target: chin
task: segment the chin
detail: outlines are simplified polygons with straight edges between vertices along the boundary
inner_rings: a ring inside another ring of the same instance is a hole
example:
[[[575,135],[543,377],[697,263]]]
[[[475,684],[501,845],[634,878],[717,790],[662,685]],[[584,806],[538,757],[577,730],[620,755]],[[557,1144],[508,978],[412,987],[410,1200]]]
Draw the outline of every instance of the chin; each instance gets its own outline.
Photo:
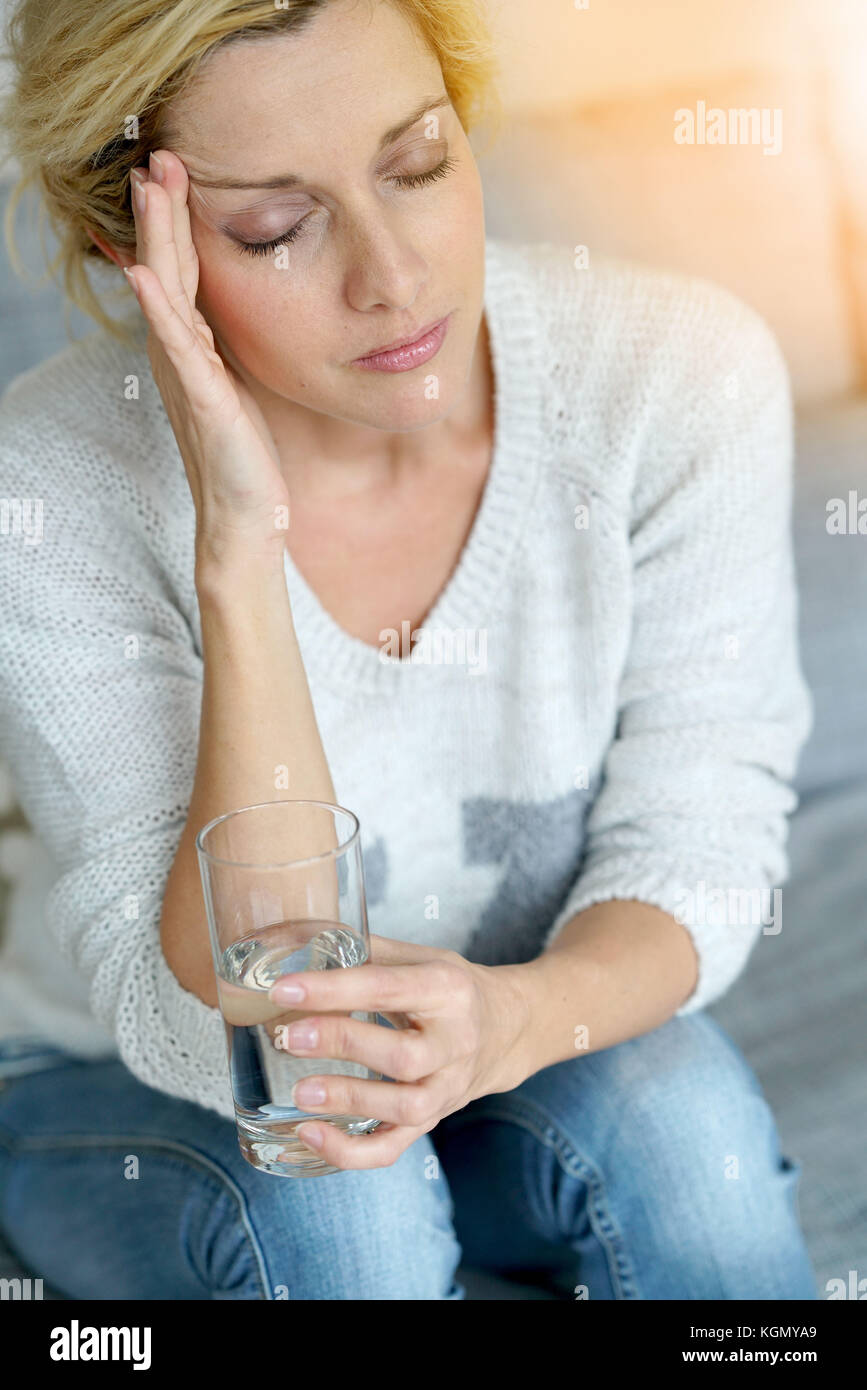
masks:
[[[363,373],[360,382],[356,383],[346,417],[381,430],[402,431],[418,430],[446,419],[459,403],[468,387],[472,370],[473,354],[454,351],[441,361],[439,355],[406,373]],[[435,389],[436,396],[428,394]]]
[[[417,384],[405,388],[391,400],[385,399],[377,401],[370,392],[365,400],[355,401],[342,417],[355,423],[387,431],[401,432],[422,429],[446,418],[455,407],[459,398],[459,393],[449,388],[440,380],[438,397],[429,399],[424,396],[425,384],[423,369],[418,369]]]

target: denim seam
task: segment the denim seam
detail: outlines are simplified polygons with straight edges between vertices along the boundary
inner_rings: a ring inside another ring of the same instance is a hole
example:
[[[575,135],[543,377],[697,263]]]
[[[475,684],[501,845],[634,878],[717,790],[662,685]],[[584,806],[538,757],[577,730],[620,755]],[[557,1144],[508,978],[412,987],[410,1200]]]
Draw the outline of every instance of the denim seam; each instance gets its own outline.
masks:
[[[245,1195],[232,1178],[215,1162],[191,1147],[172,1140],[156,1140],[141,1135],[100,1137],[96,1136],[47,1136],[43,1138],[22,1138],[10,1135],[0,1124],[0,1144],[11,1153],[54,1149],[129,1148],[133,1146],[180,1155],[192,1164],[216,1176],[234,1198],[238,1206],[242,1225],[252,1250],[258,1279],[266,1300],[272,1300],[271,1286],[267,1276],[265,1256],[252,1225]]]
[[[605,1186],[602,1177],[594,1167],[576,1151],[572,1143],[550,1120],[546,1112],[532,1103],[514,1098],[506,1108],[490,1102],[480,1105],[470,1114],[454,1118],[459,1126],[483,1117],[517,1124],[554,1152],[558,1162],[569,1177],[578,1179],[587,1185],[590,1196],[588,1207],[592,1228],[608,1258],[609,1269],[615,1288],[620,1288],[623,1299],[640,1296],[630,1291],[637,1288],[632,1267],[626,1255],[622,1234],[618,1230],[604,1201]]]

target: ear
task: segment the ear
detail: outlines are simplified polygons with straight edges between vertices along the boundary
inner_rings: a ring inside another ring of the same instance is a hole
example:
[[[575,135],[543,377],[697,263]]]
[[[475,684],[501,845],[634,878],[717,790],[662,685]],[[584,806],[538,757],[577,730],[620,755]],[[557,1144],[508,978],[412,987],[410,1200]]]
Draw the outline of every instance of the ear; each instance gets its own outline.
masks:
[[[135,258],[126,251],[119,252],[107,241],[95,233],[90,227],[86,226],[86,230],[90,238],[94,243],[107,258],[120,267],[131,266],[136,263]]]

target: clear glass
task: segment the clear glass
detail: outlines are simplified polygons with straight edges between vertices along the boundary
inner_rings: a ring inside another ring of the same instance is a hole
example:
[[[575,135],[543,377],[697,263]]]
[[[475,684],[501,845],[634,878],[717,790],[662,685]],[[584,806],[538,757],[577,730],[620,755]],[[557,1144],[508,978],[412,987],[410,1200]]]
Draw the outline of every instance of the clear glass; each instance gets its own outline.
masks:
[[[291,1095],[295,1082],[308,1075],[341,1074],[380,1080],[382,1075],[352,1061],[294,1057],[286,1048],[287,1025],[309,1015],[271,1003],[267,992],[279,976],[298,971],[350,968],[365,963],[370,953],[359,822],[348,809],[310,800],[283,800],[246,807],[216,818],[198,832],[196,844],[226,1040],[241,1153],[255,1168],[282,1176],[310,1176],[342,1171],[323,1160],[294,1135],[298,1124],[312,1116],[293,1105]],[[316,1113],[315,1119],[328,1121],[350,1134],[370,1133],[381,1121],[372,1118]],[[351,1017],[376,1022],[376,1014],[353,1010]]]

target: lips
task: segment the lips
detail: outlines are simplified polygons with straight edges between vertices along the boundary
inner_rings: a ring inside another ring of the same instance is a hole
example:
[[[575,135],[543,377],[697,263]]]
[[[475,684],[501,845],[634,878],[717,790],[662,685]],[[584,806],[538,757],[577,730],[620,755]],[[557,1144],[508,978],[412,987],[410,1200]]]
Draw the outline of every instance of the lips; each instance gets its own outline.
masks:
[[[374,348],[354,360],[359,361],[391,351],[410,346],[417,342],[433,330],[442,321],[442,317],[432,321],[398,340]]]

